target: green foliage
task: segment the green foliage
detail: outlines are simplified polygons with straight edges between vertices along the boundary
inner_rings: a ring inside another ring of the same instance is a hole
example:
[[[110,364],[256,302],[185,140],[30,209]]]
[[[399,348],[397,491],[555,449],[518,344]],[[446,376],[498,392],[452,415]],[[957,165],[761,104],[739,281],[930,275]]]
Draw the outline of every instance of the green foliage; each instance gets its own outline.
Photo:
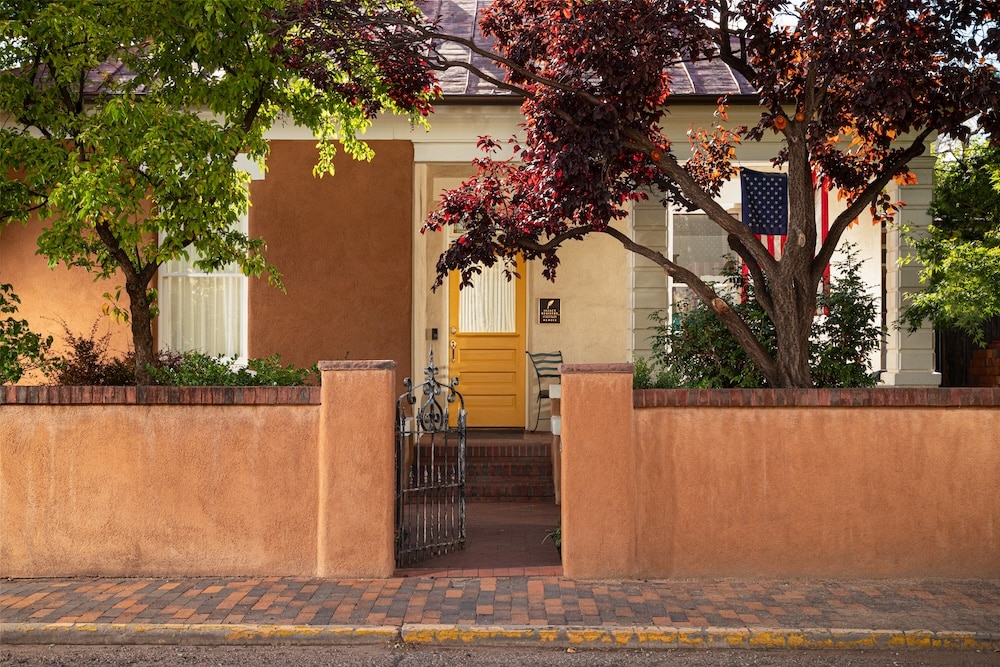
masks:
[[[673,369],[661,367],[656,361],[648,360],[642,357],[638,357],[634,360],[633,389],[643,389],[676,388],[683,386],[683,379]]]
[[[25,1],[0,3],[0,224],[27,221],[34,215],[47,223],[37,242],[50,264],[82,267],[102,279],[122,274],[129,297],[137,380],[154,355],[150,323],[155,311],[155,295],[147,289],[160,264],[196,253],[195,267],[208,272],[232,264],[248,276],[264,275],[280,287],[280,275],[264,256],[265,242],[236,230],[247,206],[249,174],[238,166],[241,156],[262,166],[268,150],[265,133],[281,116],[310,129],[318,139],[320,173],[332,173],[336,139],[352,157],[371,158],[370,149],[358,138],[379,112],[401,113],[420,123],[437,92],[423,57],[424,46],[412,33],[423,19],[410,0],[329,0],[246,0],[239,2],[107,0]],[[127,315],[114,301],[117,316]]]
[[[44,337],[31,331],[27,321],[15,319],[12,315],[17,312],[20,299],[10,284],[0,284],[0,313],[10,314],[6,319],[0,319],[0,384],[17,383],[26,372],[35,369],[45,370],[49,362],[47,358],[52,342],[52,336]]]
[[[875,299],[869,294],[860,276],[860,263],[853,245],[846,244],[844,261],[838,263],[839,275],[832,279],[828,290],[818,297],[819,316],[814,317],[810,339],[810,361],[815,387],[873,387],[877,380],[867,367],[869,353],[878,349],[882,332],[875,323],[877,312]],[[681,303],[671,322],[656,314],[652,315],[657,324],[653,340],[653,364],[670,377],[678,379],[674,386],[702,388],[750,388],[766,386],[766,381],[747,353],[736,341],[711,308],[697,303]],[[753,297],[753,285],[731,261],[724,270],[725,285],[716,286],[721,292],[735,295],[733,308],[773,355],[777,347],[775,330],[764,310]]]
[[[237,357],[213,356],[198,352],[175,353],[160,351],[148,370],[155,384],[171,386],[298,386],[318,383],[319,377],[316,365],[305,370],[291,365],[283,366],[278,355],[265,358],[250,359],[244,364],[239,363]],[[62,385],[126,386],[137,384],[133,372],[134,356],[131,352],[116,356],[109,352],[111,334],[97,335],[99,320],[86,335],[74,335],[64,323],[64,339],[68,352],[55,359],[47,368],[47,377],[53,384]]]
[[[556,548],[557,550],[561,550],[561,526],[557,526],[545,535],[542,541],[543,543],[547,540],[551,540]]]
[[[877,384],[877,377],[868,368],[870,354],[879,350],[883,332],[875,323],[878,313],[877,301],[869,292],[860,275],[861,262],[853,245],[849,243],[843,246],[844,260],[834,264],[838,271],[827,290],[820,294],[817,302],[821,315],[814,319],[810,343],[810,360],[815,384],[819,387],[869,387]]]
[[[678,303],[672,322],[656,312],[651,317],[657,324],[652,344],[654,363],[681,379],[677,386],[704,388],[744,388],[765,386],[765,379],[748,355],[713,311],[697,300]],[[728,262],[722,273],[725,277],[724,285],[716,286],[718,292],[734,294],[732,307],[772,355],[776,353],[776,338],[773,327],[763,309],[753,297],[753,285],[742,275],[736,263]]]
[[[921,279],[926,285],[925,291],[912,295],[900,322],[914,332],[926,320],[943,329],[955,328],[965,332],[981,345],[985,343],[982,324],[1000,314],[1000,146],[990,146],[984,143],[973,143],[954,159],[943,159],[938,162],[931,212],[934,218],[927,235],[909,239],[917,254],[906,259],[922,263]]]
[[[214,357],[203,353],[190,352],[175,356],[150,371],[157,384],[179,386],[297,386],[318,383],[318,371],[315,365],[308,369],[297,368],[291,365],[285,366],[281,365],[279,355],[258,359],[250,359],[244,367],[239,364],[237,357],[226,358],[222,355]]]

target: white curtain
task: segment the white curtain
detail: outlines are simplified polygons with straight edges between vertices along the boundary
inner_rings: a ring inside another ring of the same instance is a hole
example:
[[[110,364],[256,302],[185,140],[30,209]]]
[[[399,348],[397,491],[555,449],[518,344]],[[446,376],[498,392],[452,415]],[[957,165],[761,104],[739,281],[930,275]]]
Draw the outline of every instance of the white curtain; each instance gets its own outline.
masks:
[[[460,290],[459,299],[459,328],[464,333],[504,333],[515,332],[516,290],[514,280],[508,281],[500,264],[496,264],[492,267],[483,267],[483,272],[474,278],[474,285]]]
[[[160,331],[160,347],[178,351],[199,351],[210,355],[245,356],[243,345],[243,317],[247,280],[234,266],[212,273],[202,273],[193,268],[194,252],[190,261],[176,260],[168,262],[161,268],[160,291],[161,324]]]

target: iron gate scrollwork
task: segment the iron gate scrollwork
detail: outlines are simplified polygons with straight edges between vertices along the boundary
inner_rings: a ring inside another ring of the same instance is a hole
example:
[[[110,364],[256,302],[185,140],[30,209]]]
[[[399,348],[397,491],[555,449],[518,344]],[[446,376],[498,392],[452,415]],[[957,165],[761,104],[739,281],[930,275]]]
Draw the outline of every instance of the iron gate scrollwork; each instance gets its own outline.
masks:
[[[409,377],[404,380],[405,393],[398,398],[396,409],[396,445],[397,495],[395,525],[397,566],[409,565],[428,558],[464,548],[466,537],[465,510],[466,414],[463,396],[455,388],[458,383],[457,377],[446,385],[437,379],[438,370],[431,350],[424,373],[426,380],[415,387]],[[457,406],[455,426],[450,425],[450,409]]]

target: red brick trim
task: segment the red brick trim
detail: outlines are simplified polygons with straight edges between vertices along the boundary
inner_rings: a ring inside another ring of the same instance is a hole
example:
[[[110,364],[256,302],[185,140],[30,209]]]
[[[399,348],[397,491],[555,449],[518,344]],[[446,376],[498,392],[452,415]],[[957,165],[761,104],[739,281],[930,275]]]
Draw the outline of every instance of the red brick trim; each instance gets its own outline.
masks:
[[[633,394],[634,407],[760,407],[809,406],[824,407],[867,407],[871,406],[906,407],[1000,407],[1000,388],[913,388],[886,387],[869,389],[659,389],[635,390]]]
[[[320,361],[317,368],[321,371],[340,371],[363,370],[391,370],[397,367],[396,362],[391,360],[343,360],[339,361]]]
[[[565,363],[560,366],[560,374],[595,373],[625,373],[632,374],[634,371],[634,365],[630,363],[613,363],[593,364]]]
[[[271,386],[249,387],[230,387],[96,386],[2,386],[0,390],[0,404],[39,405],[84,405],[88,404],[163,405],[320,405],[320,388],[312,386],[280,387]]]

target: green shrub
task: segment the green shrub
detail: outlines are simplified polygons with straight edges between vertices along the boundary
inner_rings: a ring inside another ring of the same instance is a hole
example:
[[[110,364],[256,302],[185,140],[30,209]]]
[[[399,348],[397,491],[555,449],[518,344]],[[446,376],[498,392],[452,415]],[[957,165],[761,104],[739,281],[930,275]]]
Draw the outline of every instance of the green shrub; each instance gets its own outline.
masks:
[[[315,366],[307,369],[297,368],[291,365],[281,366],[279,354],[260,359],[249,359],[245,366],[239,365],[237,357],[213,356],[197,352],[187,352],[162,359],[158,366],[150,369],[151,374],[157,384],[179,386],[296,386],[317,383],[318,372]]]
[[[279,356],[247,360],[246,364],[240,364],[237,357],[213,356],[198,352],[179,353],[162,351],[158,355],[155,363],[149,370],[155,384],[174,386],[296,386],[319,383],[317,366],[305,369],[281,365]],[[111,333],[98,337],[96,321],[88,335],[74,335],[64,323],[65,339],[69,352],[56,359],[47,372],[49,380],[58,385],[134,385],[134,355],[130,353],[115,357],[108,352]]]
[[[654,361],[648,360],[642,357],[637,357],[634,361],[633,389],[676,388],[683,386],[683,379],[670,369],[663,368]]]
[[[53,340],[51,336],[44,338],[40,335],[31,331],[27,320],[18,320],[11,316],[17,312],[20,299],[13,291],[12,284],[0,284],[0,312],[12,315],[0,320],[0,384],[17,383],[27,371],[38,369],[45,371],[49,363],[48,356]]]
[[[814,319],[810,341],[810,359],[814,384],[819,387],[873,387],[877,380],[867,367],[868,355],[879,347],[882,331],[874,322],[878,307],[860,277],[860,263],[853,245],[846,244],[845,259],[837,264],[839,275],[832,280],[828,290],[817,297],[818,316]],[[763,376],[713,311],[699,301],[679,304],[671,322],[657,312],[651,317],[657,322],[652,342],[653,364],[680,386],[702,388],[750,388],[767,386]],[[747,298],[734,298],[731,305],[771,354],[775,354],[777,347],[774,328],[762,307],[754,299],[753,285],[741,272],[735,262],[729,262],[723,272],[726,279],[719,290]]]
[[[827,291],[820,295],[818,305],[820,312],[824,314],[814,319],[811,341],[811,364],[814,384],[820,387],[873,387],[877,382],[877,377],[868,367],[869,355],[879,349],[884,332],[875,322],[879,307],[874,297],[870,296],[860,274],[860,263],[853,245],[847,244],[845,248],[845,259],[835,265],[840,270]]]

